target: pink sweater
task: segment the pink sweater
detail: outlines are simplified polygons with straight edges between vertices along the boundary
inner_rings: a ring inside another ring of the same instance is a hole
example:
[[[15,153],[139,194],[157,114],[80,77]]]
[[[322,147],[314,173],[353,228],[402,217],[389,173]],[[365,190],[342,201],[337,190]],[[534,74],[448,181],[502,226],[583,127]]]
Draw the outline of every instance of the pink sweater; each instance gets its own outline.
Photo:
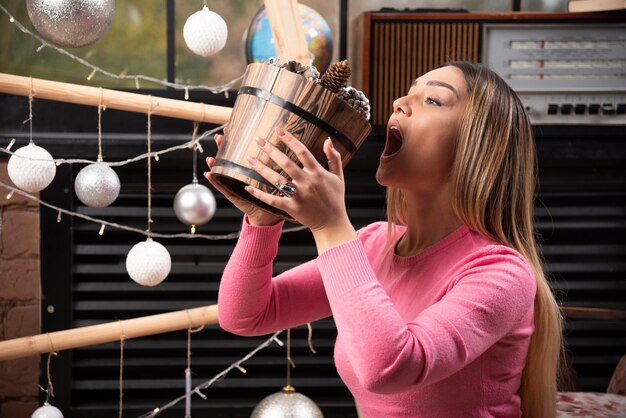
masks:
[[[375,223],[357,232],[359,239],[342,244],[323,253],[319,257],[272,278],[272,263],[276,254],[282,226],[252,227],[245,220],[241,235],[223,275],[218,297],[220,325],[226,330],[241,335],[260,335],[318,320],[333,315],[338,332],[335,348],[335,365],[365,418],[424,417],[520,417],[520,399],[517,393],[533,326],[533,307],[536,285],[532,270],[520,254],[510,248],[492,243],[465,227],[461,227],[434,245],[411,257],[400,257],[387,250],[387,223]],[[398,226],[393,242],[400,238],[405,229]]]

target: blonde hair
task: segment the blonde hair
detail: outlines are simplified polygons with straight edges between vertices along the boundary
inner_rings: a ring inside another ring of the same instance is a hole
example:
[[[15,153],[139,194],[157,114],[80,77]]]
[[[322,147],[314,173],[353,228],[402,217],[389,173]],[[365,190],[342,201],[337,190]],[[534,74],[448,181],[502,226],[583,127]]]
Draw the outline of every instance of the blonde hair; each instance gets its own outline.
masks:
[[[523,255],[534,270],[537,286],[534,307],[534,332],[531,338],[519,392],[522,402],[522,412],[525,417],[554,417],[560,356],[562,348],[562,320],[559,308],[546,279],[536,244],[533,223],[533,206],[537,167],[534,139],[531,124],[520,100],[511,88],[496,74],[484,66],[463,62],[452,62],[445,64],[462,70],[466,81],[468,94],[465,115],[460,124],[451,174],[451,196],[454,212],[461,222],[483,236],[515,249]],[[400,190],[389,188],[387,192],[387,213],[390,224],[404,224],[407,210],[403,194]]]

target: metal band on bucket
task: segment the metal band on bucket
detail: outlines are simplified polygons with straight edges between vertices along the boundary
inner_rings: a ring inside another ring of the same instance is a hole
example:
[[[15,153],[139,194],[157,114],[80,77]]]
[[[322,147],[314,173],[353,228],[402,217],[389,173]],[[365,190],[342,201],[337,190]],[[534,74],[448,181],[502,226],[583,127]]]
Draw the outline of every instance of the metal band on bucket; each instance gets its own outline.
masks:
[[[228,160],[220,159],[215,160],[214,166],[219,167],[223,167],[240,173],[259,182],[265,185],[270,189],[275,189],[275,186],[264,178],[259,174],[257,172]]]
[[[264,90],[258,88],[247,86],[241,86],[237,94],[244,94],[251,95],[272,103],[290,112],[311,123],[326,132],[333,138],[339,141],[345,149],[352,153],[356,152],[357,149],[353,142],[341,132],[323,120],[308,112],[304,109],[294,104],[289,102],[282,98]]]

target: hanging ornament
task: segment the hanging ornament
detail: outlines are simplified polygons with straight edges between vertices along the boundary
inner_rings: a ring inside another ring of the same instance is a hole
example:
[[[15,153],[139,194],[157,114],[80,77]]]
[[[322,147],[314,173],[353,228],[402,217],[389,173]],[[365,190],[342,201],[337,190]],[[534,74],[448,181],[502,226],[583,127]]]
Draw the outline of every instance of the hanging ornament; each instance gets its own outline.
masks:
[[[64,418],[63,415],[59,409],[51,405],[48,402],[44,402],[43,406],[34,411],[30,418]]]
[[[205,57],[215,54],[223,48],[226,42],[228,33],[227,24],[221,16],[214,12],[209,10],[205,3],[203,9],[191,15],[187,20],[183,29],[183,35],[185,42],[190,50],[196,54]]]
[[[174,210],[178,219],[185,224],[195,227],[206,223],[212,218],[215,213],[216,207],[216,201],[214,196],[210,189],[203,185],[194,182],[181,188],[177,193],[174,200]]]
[[[33,193],[38,192],[46,188],[53,181],[56,171],[56,166],[49,152],[43,148],[36,145],[31,141],[28,145],[20,148],[10,157],[7,168],[9,177],[16,186],[27,192]]]
[[[167,249],[161,244],[152,240],[150,237],[146,240],[134,245],[128,254],[126,260],[126,268],[128,273],[133,280],[139,284],[145,286],[155,286],[162,282],[169,274],[171,267],[171,258]]]
[[[282,391],[272,394],[265,398],[256,406],[251,415],[251,418],[290,418],[294,417],[303,418],[323,418],[323,414],[317,405],[309,398],[302,394],[296,392],[294,388],[290,386],[285,386]]]
[[[119,194],[120,190],[120,181],[118,176],[114,170],[107,164],[103,162],[97,162],[87,166],[80,170],[75,180],[75,191],[77,196],[81,202],[90,207],[97,208],[107,207],[115,201]]]
[[[42,37],[59,46],[74,48],[84,47],[93,43],[100,39],[108,30],[113,18],[115,10],[115,0],[27,0],[27,6],[28,14],[34,26]]]

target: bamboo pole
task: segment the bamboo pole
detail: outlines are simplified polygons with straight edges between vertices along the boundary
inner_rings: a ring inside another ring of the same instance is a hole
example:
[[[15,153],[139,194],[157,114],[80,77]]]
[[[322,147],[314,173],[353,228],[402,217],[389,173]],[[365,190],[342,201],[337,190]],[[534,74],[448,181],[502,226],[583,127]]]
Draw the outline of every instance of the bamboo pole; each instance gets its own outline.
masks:
[[[32,93],[35,98],[39,98],[84,105],[98,106],[102,104],[108,108],[146,114],[150,111],[154,115],[218,124],[225,124],[229,120],[232,108],[180,100],[157,97],[140,94],[74,84],[0,73],[0,92],[17,95],[28,96]]]
[[[264,2],[270,26],[274,40],[277,56],[284,62],[291,60],[297,61],[304,65],[310,65],[312,60],[302,28],[302,24],[297,0],[265,0]]]
[[[121,340],[121,338],[128,339],[192,328],[218,323],[217,310],[217,305],[208,306],[124,320],[31,336],[4,341],[0,341],[0,361],[15,359],[55,351],[59,351],[92,345],[107,343]]]

